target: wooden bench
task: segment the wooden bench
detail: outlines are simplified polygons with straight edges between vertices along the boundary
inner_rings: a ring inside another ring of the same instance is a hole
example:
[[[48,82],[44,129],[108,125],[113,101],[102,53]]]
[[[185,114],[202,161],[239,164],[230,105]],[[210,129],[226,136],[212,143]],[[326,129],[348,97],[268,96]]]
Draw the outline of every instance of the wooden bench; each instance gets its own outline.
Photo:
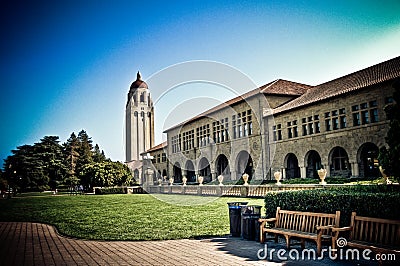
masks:
[[[333,233],[332,242],[332,248],[336,249],[337,245],[337,241],[339,237],[339,233],[347,231],[350,232],[347,242],[346,247],[351,247],[363,249],[369,249],[380,254],[384,253],[388,254],[389,253],[399,256],[400,254],[400,220],[391,220],[387,219],[357,216],[356,212],[352,212],[350,227],[334,228],[332,229]]]
[[[275,235],[275,243],[278,239],[278,235],[282,235],[286,238],[286,243],[288,250],[290,247],[290,241],[292,237],[301,239],[301,246],[304,250],[306,239],[315,241],[317,245],[317,254],[320,255],[323,241],[331,241],[332,237],[330,229],[334,227],[339,227],[340,211],[337,211],[333,214],[306,212],[282,210],[278,206],[276,213],[276,217],[267,219],[259,219],[260,223],[260,242],[265,243],[265,233],[271,233]],[[266,228],[266,223],[274,223],[274,227],[270,228]]]

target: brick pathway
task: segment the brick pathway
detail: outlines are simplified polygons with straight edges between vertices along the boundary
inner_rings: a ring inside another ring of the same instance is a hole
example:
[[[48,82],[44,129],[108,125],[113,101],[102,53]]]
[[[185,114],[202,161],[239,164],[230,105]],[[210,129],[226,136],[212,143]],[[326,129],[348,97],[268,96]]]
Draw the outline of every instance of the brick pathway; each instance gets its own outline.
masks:
[[[275,262],[261,261],[257,258],[257,251],[266,246],[256,242],[227,237],[198,240],[191,239],[158,241],[93,241],[76,239],[60,236],[53,227],[45,224],[33,223],[0,222],[0,265],[283,265],[360,265],[360,263],[332,261],[328,258],[321,261],[281,261],[274,258]],[[283,243],[268,242],[268,248],[283,248]]]
[[[226,246],[225,237],[220,240],[191,240],[187,239],[179,240],[155,241],[92,241],[75,239],[59,236],[53,226],[36,223],[26,223],[0,222],[0,265],[266,265],[257,259],[256,252],[248,247],[244,246],[241,254],[236,255],[222,249]]]

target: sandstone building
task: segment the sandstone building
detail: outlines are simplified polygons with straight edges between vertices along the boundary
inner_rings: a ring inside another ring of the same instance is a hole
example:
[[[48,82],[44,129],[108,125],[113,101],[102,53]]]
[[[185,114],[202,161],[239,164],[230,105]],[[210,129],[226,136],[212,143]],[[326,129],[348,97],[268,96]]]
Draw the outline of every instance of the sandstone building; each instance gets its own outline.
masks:
[[[196,182],[199,175],[203,176],[206,182],[215,180],[217,176],[223,175],[225,180],[237,180],[245,173],[249,174],[253,181],[271,179],[273,171],[281,171],[285,179],[300,177],[317,177],[316,169],[326,168],[329,176],[360,177],[379,176],[377,159],[379,148],[385,146],[385,137],[388,130],[388,122],[384,110],[385,105],[392,103],[394,90],[391,85],[400,77],[400,56],[387,61],[316,86],[312,86],[279,79],[234,98],[184,122],[166,130],[167,142],[146,150],[154,156],[153,164],[158,174],[152,177],[155,182],[160,176],[173,177],[175,182],[181,182],[183,176],[187,176],[188,182]]]

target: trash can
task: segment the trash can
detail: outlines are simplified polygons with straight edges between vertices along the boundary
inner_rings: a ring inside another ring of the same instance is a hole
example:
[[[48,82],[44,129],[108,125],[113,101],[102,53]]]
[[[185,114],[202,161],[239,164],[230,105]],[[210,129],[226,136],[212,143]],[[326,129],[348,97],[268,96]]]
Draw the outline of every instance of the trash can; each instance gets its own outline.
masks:
[[[230,232],[231,236],[236,237],[242,236],[241,235],[241,206],[247,205],[248,202],[228,202],[229,213],[230,227]]]
[[[260,230],[257,230],[259,226],[258,220],[261,216],[261,210],[262,206],[256,205],[249,205],[245,206],[241,206],[241,216],[242,220],[241,225],[241,235],[243,239],[250,240],[255,240],[258,238],[257,233]]]

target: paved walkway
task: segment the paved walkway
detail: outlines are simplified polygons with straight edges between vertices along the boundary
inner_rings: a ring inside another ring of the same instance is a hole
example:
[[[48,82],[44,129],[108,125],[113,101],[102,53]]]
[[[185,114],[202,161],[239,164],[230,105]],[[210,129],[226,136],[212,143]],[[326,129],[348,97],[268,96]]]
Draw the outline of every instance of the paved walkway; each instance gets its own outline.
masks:
[[[265,245],[252,241],[248,241],[237,238],[224,237],[199,240],[191,239],[159,241],[93,241],[76,239],[60,236],[53,227],[45,224],[33,223],[0,222],[0,265],[284,265],[361,265],[365,263],[341,262],[333,261],[328,258],[317,261],[310,260],[290,261],[281,261],[275,257],[270,261],[258,259],[257,254],[259,250],[265,248]],[[283,248],[282,243],[268,242],[268,248]]]

